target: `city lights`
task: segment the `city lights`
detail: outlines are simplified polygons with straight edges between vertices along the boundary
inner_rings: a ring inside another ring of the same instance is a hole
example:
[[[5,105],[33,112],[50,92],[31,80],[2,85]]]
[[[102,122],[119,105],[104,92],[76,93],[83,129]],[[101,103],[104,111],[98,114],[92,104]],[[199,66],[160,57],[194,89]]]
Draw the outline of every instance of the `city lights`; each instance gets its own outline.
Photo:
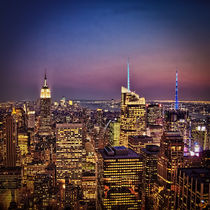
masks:
[[[0,10],[0,169],[0,210],[201,210],[210,209],[210,101],[209,88],[210,62],[209,58],[210,40],[210,4],[206,1],[134,1],[48,1],[10,1],[2,0]]]

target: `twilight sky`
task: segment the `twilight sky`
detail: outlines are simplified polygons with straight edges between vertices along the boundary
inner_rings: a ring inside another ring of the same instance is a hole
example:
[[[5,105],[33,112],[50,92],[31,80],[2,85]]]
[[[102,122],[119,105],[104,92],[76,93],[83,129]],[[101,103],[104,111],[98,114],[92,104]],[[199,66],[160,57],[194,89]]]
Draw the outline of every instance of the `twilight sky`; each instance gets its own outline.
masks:
[[[119,99],[121,85],[126,86],[126,68],[127,57],[130,57],[130,66],[131,90],[148,99],[174,99],[175,85],[175,72],[177,67],[179,72],[179,99],[188,100],[210,100],[210,2],[206,0],[180,0],[174,1],[130,0],[82,1],[76,0],[72,1],[40,0],[18,0],[0,1],[0,101],[13,100],[35,100],[39,97],[41,84],[43,83],[44,72],[47,68],[48,83],[52,91],[53,101],[65,96],[69,99]]]

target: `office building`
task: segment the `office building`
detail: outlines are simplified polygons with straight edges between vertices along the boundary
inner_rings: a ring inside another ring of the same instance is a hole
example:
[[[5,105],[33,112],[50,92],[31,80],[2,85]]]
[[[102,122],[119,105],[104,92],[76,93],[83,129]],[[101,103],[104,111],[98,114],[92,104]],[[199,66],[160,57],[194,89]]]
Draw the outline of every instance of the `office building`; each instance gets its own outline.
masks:
[[[207,131],[206,126],[203,126],[200,125],[196,126],[196,127],[192,129],[191,133],[192,139],[192,143],[191,148],[194,152],[193,148],[194,150],[193,146],[194,147],[197,143],[201,149],[202,147],[202,150],[204,150],[208,149],[207,135]]]
[[[204,168],[183,168],[179,170],[177,184],[177,209],[181,209],[185,210],[192,209],[190,210],[205,209],[210,209],[210,183],[209,179],[210,175],[210,169]]]
[[[137,136],[129,136],[128,139],[128,147],[132,149],[134,151],[139,154],[141,154],[141,149],[146,147],[147,145],[151,145],[153,144],[153,140],[152,137],[150,137],[146,135],[139,135]]]
[[[120,121],[118,120],[114,120],[116,121],[112,121],[109,125],[110,140],[109,142],[111,146],[119,146],[120,132]]]
[[[56,124],[56,166],[57,180],[62,182],[63,181],[64,182],[66,177],[68,177],[71,183],[77,185],[81,185],[82,169],[82,163],[84,151],[83,140],[83,128],[82,124],[77,123],[73,123],[71,124]]]
[[[144,168],[143,172],[143,176],[142,180],[143,180],[142,190],[144,198],[144,205],[145,209],[152,209],[152,208],[154,205],[153,197],[153,193],[155,186],[156,181],[157,183],[157,166],[159,150],[160,149],[158,146],[154,145],[147,145],[146,148],[142,148],[142,153],[141,151],[143,158],[143,168]]]
[[[161,201],[159,206],[163,205],[166,209],[174,209],[175,207],[175,200],[174,195],[176,190],[175,183],[176,185],[177,173],[177,169],[182,167],[183,165],[184,146],[183,137],[178,133],[180,132],[170,131],[165,131],[163,134],[160,145],[160,150],[158,160],[158,179],[159,185],[163,187],[164,189],[164,196],[161,204]]]
[[[128,75],[127,80],[128,78],[127,84],[127,88],[126,88],[122,86],[121,89],[121,103],[120,132],[120,145],[123,146],[128,147],[128,136],[133,135],[142,135],[146,133],[146,111],[145,106],[146,106],[145,102],[145,98],[139,96],[139,95],[134,92],[130,91],[130,76],[129,61],[128,64]]]
[[[148,130],[150,138],[151,136],[153,140],[153,144],[159,146],[160,146],[160,142],[163,132],[163,126],[159,125],[149,125]]]
[[[20,149],[21,156],[26,155],[28,152],[28,133],[26,132],[18,132],[18,145]]]
[[[103,149],[99,150],[99,167],[98,171],[99,177],[98,181],[99,181],[98,185],[99,189],[98,193],[99,199],[102,209],[141,209],[141,198],[140,187],[142,179],[142,156],[141,156],[132,150],[121,146],[118,147],[106,147]]]
[[[120,145],[126,146],[127,148],[128,144],[128,136],[133,135],[142,135],[146,133],[146,117],[145,104],[145,100],[144,98],[140,98],[139,95],[134,92],[129,91],[126,87],[122,87],[121,92],[122,93],[121,98],[121,118],[120,123],[121,121],[120,130]]]
[[[28,128],[29,128],[33,129],[35,126],[35,111],[28,111]]]
[[[162,106],[161,104],[153,103],[151,104],[146,105],[147,121],[147,125],[162,125],[163,121],[162,112]]]
[[[53,182],[52,178],[49,174],[45,173],[37,173],[34,178],[34,204],[33,209],[37,210],[41,209],[45,209],[50,206],[50,201],[52,197],[51,188],[52,190]]]
[[[17,150],[16,152],[17,146],[17,125],[16,121],[13,116],[13,114],[9,114],[6,116],[5,123],[5,159],[5,166],[8,167],[14,167],[16,166],[17,158]]]

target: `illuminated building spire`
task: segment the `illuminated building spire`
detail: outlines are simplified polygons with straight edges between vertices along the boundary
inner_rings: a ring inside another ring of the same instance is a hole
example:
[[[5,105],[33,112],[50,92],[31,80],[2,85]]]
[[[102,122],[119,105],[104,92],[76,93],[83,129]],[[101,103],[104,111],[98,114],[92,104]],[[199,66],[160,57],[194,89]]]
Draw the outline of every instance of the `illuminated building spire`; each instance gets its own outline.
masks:
[[[45,71],[44,83],[44,87],[47,87],[47,82],[46,69]]]
[[[43,98],[51,98],[51,94],[50,89],[47,84],[47,79],[46,72],[45,70],[44,80],[44,84],[41,89],[41,93],[40,97]]]
[[[176,82],[175,95],[175,110],[177,110],[179,106],[178,101],[178,72],[176,69]]]
[[[129,59],[128,57],[127,66],[127,75],[128,73],[127,78],[127,88],[129,92],[130,90],[130,78],[129,65]]]

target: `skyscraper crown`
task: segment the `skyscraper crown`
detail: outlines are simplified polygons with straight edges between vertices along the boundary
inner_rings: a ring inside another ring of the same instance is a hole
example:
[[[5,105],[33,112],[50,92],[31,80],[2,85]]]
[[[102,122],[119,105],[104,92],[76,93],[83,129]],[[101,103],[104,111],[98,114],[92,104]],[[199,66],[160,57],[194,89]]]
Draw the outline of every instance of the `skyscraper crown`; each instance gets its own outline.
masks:
[[[41,98],[51,98],[51,93],[50,89],[47,84],[47,77],[45,72],[44,80],[44,84],[41,90],[40,97]]]

